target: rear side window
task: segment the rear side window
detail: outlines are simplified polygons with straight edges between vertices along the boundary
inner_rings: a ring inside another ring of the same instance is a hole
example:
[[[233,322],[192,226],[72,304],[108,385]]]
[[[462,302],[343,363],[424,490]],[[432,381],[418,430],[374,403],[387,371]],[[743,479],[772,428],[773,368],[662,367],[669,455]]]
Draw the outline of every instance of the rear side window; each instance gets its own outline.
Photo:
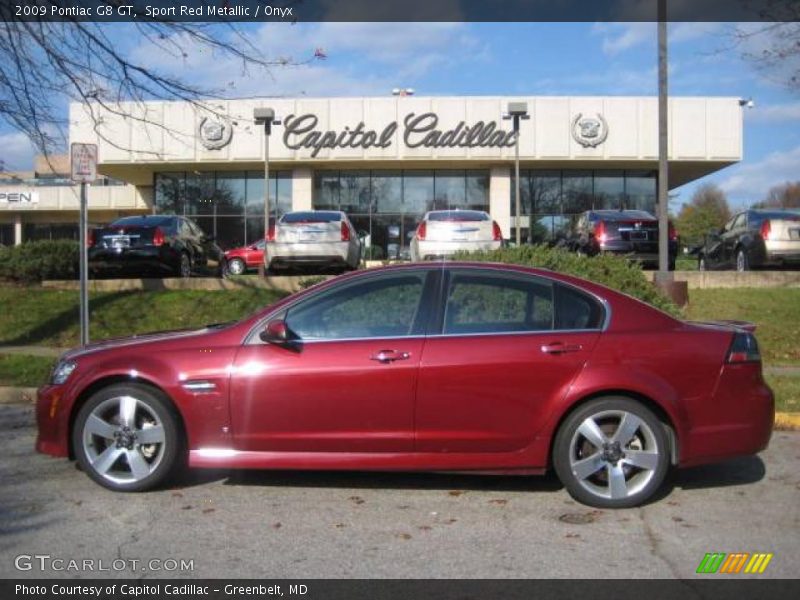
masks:
[[[553,286],[550,282],[530,277],[518,277],[490,274],[456,273],[451,274],[446,299],[443,333],[450,334],[501,333],[551,330],[553,326]]]
[[[601,328],[605,316],[603,308],[596,299],[573,288],[556,283],[555,290],[555,314],[554,325],[556,330],[568,330],[597,329]]]

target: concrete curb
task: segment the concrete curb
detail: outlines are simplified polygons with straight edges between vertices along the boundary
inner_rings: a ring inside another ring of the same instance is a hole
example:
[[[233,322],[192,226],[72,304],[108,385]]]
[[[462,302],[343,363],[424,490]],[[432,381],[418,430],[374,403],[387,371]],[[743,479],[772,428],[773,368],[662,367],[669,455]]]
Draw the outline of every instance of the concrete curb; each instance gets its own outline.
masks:
[[[35,402],[37,388],[33,387],[22,387],[0,386],[0,405],[15,404],[26,404]]]
[[[791,431],[795,431],[800,430],[800,413],[792,413],[778,412],[775,416],[774,430]]]

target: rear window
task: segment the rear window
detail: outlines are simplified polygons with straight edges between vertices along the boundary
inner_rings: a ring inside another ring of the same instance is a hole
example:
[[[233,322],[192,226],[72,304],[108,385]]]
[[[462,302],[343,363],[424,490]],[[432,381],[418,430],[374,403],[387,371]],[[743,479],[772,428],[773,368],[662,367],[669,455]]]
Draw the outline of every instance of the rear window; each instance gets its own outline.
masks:
[[[468,222],[488,221],[489,217],[486,213],[478,211],[440,211],[428,213],[427,221],[445,221]]]
[[[305,212],[295,212],[284,215],[281,220],[282,223],[322,223],[337,222],[341,220],[341,213],[330,211],[307,211]]]
[[[136,216],[134,217],[127,217],[119,219],[113,222],[110,226],[117,227],[121,226],[132,227],[146,227],[165,226],[171,224],[174,218],[173,216]]]
[[[759,228],[762,222],[767,219],[774,220],[779,220],[800,221],[800,212],[796,211],[754,211],[750,213],[750,226],[752,227]]]
[[[642,220],[655,220],[655,217],[647,211],[633,210],[625,210],[621,211],[596,211],[594,214],[594,220],[601,219],[605,221],[619,221]]]

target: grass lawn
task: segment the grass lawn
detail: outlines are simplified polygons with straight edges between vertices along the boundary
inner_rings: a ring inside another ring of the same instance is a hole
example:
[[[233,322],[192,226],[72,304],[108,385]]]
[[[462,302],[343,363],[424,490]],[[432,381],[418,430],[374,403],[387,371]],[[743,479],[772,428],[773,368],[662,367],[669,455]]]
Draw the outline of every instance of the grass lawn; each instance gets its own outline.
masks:
[[[757,325],[756,334],[759,342],[763,360],[766,365],[800,365],[800,293],[800,289],[790,288],[737,288],[735,289],[704,289],[690,290],[689,296],[690,302],[687,312],[687,318],[697,320],[735,319],[753,322]]]
[[[277,291],[252,288],[217,291],[133,291],[92,294],[90,301],[90,337],[94,340],[162,330],[185,328],[238,319],[281,298],[283,294]],[[0,288],[0,305],[4,307],[0,317],[0,345],[35,345],[65,347],[77,345],[79,337],[79,297],[77,292],[6,286]]]
[[[12,354],[0,355],[0,385],[26,387],[37,387],[45,382],[56,359],[47,357]]]
[[[681,255],[676,258],[676,270],[681,271],[694,271],[698,269],[698,262],[696,256],[687,256]]]
[[[775,394],[776,402],[776,411],[800,413],[800,376],[796,375],[782,375],[766,374],[765,378]]]

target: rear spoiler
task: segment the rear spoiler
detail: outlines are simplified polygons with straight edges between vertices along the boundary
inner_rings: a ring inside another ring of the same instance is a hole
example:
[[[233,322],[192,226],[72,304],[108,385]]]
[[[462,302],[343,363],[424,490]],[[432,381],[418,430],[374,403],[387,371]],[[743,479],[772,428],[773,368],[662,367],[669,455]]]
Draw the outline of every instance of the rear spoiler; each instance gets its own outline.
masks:
[[[705,325],[719,326],[738,329],[751,333],[755,332],[757,326],[755,323],[738,320],[710,320],[708,321],[694,321],[698,324]]]

